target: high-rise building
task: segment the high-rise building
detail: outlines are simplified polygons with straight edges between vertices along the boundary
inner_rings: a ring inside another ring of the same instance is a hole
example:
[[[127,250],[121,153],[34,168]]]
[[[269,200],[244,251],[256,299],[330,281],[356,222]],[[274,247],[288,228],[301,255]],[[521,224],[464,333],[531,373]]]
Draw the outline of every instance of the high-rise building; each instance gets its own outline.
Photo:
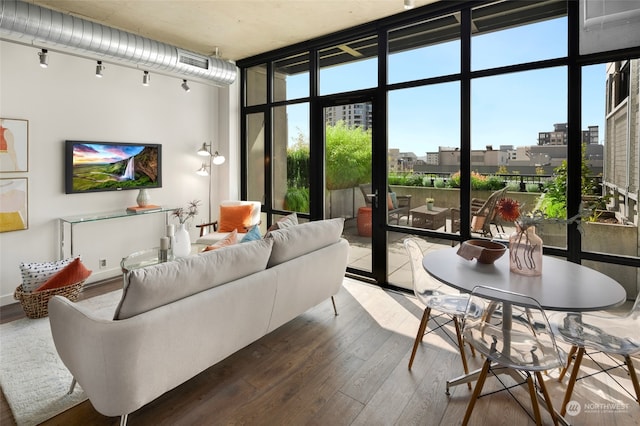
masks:
[[[354,104],[342,105],[325,108],[325,123],[332,125],[335,125],[337,122],[342,121],[349,127],[359,127],[365,130],[372,128],[372,103],[356,103]]]
[[[568,131],[567,123],[556,123],[554,126],[554,131],[550,132],[539,132],[538,141],[538,145],[542,146],[545,145],[567,145]],[[588,130],[582,130],[582,142],[585,144],[598,144],[599,138],[599,126],[588,126]]]

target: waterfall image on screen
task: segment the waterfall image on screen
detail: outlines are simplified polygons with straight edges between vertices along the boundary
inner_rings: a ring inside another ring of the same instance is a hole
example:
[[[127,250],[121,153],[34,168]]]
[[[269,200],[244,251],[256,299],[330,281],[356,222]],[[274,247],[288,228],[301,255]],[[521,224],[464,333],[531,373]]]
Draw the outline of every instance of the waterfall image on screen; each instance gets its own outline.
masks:
[[[160,145],[154,144],[135,144],[127,143],[67,141],[66,149],[67,157],[66,193],[87,192],[160,187]]]
[[[127,165],[125,171],[121,177],[121,180],[131,180],[135,179],[134,157],[130,157],[129,161],[128,159]]]

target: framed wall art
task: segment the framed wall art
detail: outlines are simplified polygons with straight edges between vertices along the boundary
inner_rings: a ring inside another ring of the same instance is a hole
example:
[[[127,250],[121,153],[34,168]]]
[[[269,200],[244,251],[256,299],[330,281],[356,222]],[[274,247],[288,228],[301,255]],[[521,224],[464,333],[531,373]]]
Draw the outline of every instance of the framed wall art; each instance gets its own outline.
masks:
[[[0,232],[7,232],[28,229],[28,185],[27,178],[2,178],[0,181]]]
[[[0,118],[0,172],[28,172],[28,143],[29,139],[28,120],[3,118]]]

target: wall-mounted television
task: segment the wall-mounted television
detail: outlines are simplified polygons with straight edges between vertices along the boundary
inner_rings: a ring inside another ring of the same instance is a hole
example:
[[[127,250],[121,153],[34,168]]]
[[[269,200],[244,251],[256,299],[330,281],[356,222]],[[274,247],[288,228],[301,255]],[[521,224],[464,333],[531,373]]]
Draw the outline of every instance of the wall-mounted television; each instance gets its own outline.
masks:
[[[161,145],[148,143],[96,142],[66,140],[65,145],[65,190],[66,194],[105,191],[113,191],[150,188],[158,188],[162,187]]]

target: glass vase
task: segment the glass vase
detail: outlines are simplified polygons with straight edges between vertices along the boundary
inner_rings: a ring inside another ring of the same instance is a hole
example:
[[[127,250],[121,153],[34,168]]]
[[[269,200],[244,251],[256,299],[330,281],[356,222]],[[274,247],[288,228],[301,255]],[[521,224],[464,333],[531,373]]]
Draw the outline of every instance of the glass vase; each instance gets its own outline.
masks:
[[[543,242],[541,238],[537,235],[535,226],[522,227],[516,224],[516,231],[509,236],[509,248],[510,268],[511,272],[527,276],[540,276],[542,273],[542,256]]]

